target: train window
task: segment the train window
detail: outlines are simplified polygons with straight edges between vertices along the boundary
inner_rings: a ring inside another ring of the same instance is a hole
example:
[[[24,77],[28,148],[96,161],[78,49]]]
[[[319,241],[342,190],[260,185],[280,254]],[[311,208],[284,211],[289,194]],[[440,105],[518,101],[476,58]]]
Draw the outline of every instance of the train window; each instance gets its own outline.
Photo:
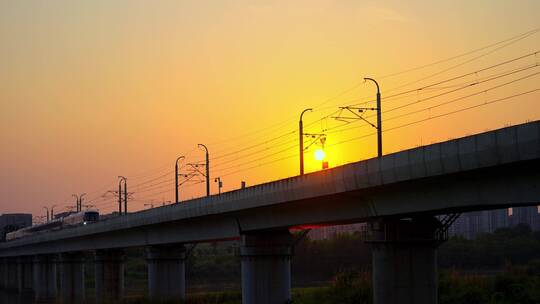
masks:
[[[99,220],[99,213],[95,212],[86,212],[84,216],[84,221],[89,222],[94,222]]]

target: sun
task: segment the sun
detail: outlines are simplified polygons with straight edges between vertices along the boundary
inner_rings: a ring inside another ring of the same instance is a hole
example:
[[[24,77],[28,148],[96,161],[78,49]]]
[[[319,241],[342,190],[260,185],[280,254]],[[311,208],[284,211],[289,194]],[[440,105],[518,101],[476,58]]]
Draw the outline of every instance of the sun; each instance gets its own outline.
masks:
[[[321,149],[317,149],[316,151],[315,149],[314,155],[316,160],[321,161],[325,159],[326,155],[326,153]]]

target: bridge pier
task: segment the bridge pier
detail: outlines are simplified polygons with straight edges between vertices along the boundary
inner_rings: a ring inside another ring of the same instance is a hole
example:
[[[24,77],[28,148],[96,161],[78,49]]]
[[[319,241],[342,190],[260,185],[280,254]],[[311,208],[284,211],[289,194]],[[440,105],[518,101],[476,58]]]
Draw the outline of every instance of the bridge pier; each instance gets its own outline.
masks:
[[[33,286],[35,299],[35,303],[55,303],[57,294],[56,259],[55,255],[39,255],[34,257],[33,263]]]
[[[33,290],[33,267],[32,258],[29,256],[22,256],[17,259],[18,284],[18,293],[31,293]]]
[[[95,281],[96,303],[101,304],[117,303],[122,300],[124,293],[124,251],[120,249],[109,249],[107,250],[98,250],[95,254]]]
[[[291,299],[291,252],[292,237],[288,230],[277,231],[250,233],[242,235],[241,260],[242,290],[242,304],[283,304],[288,303]]]
[[[0,288],[4,290],[7,288],[8,273],[7,262],[7,258],[1,258],[0,261]]]
[[[18,274],[17,259],[15,258],[7,258],[6,261],[6,275],[7,275],[5,283],[5,289],[9,291],[17,291],[18,287]]]
[[[85,289],[84,266],[84,254],[80,252],[75,252],[71,253],[64,253],[60,254],[59,264],[60,266],[60,295],[61,303],[65,304],[76,303],[85,303]]]
[[[426,218],[415,218],[411,220],[391,220],[369,223],[370,242],[372,247],[373,286],[374,304],[438,304],[437,271],[437,248],[440,243],[437,237],[437,230],[440,226],[439,220],[431,217]]]
[[[185,300],[186,294],[185,269],[185,247],[182,245],[175,245],[169,246],[166,245],[162,246],[153,246],[147,247],[148,279],[148,290],[150,300],[154,302],[161,302],[179,300]]]

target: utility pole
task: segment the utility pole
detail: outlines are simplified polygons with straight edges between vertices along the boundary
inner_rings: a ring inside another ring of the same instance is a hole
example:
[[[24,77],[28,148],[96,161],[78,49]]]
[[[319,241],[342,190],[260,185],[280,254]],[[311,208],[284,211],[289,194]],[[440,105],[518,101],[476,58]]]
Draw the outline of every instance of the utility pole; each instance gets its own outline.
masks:
[[[181,156],[177,158],[175,164],[175,201],[177,205],[179,202],[179,180],[178,182],[179,174],[179,168],[178,163],[180,159],[185,159],[185,157],[183,156]]]
[[[49,213],[49,211],[48,207],[44,206],[43,208],[46,209],[46,214],[47,224],[50,220]]]
[[[56,207],[56,205],[55,205],[51,206],[50,212],[51,214],[50,216],[51,220],[54,220],[54,207]]]
[[[128,213],[127,204],[128,206],[128,201],[127,182],[127,178],[123,176],[118,176],[119,180],[119,194],[120,214],[122,213],[121,210],[121,186],[122,180],[124,183],[124,214],[127,215]]]
[[[218,178],[215,178],[215,181],[218,185],[218,194],[221,194],[221,189],[223,185],[220,177],[216,177]]]
[[[125,178],[124,181],[124,211],[127,216],[128,212],[128,207],[127,209],[128,203],[128,199],[127,182],[127,178]]]
[[[122,200],[121,181],[122,181],[120,178],[118,186],[118,200],[119,208],[118,213],[120,217],[122,214]]]
[[[299,122],[299,144],[300,164],[300,175],[304,175],[304,150],[303,143],[304,139],[303,126],[303,121],[302,119],[305,112],[314,110],[312,108],[308,108],[301,112]]]
[[[72,196],[76,198],[76,212],[79,212],[79,204],[80,206],[79,196],[76,194],[72,194]]]
[[[85,193],[81,194],[79,196],[79,207],[78,212],[81,212],[82,211],[83,203],[83,197],[87,194]]]
[[[378,150],[378,158],[382,157],[382,127],[381,120],[382,122],[381,115],[381,96],[379,86],[376,80],[375,80],[371,78],[364,78],[364,82],[365,81],[369,80],[375,83],[377,89],[377,93],[376,97],[377,101],[376,107],[377,115],[377,130]]]
[[[208,148],[203,144],[198,144],[198,147],[202,147],[205,149],[206,163],[206,192],[207,196],[210,196],[210,182],[209,163],[209,155]]]
[[[82,210],[82,204],[83,196],[84,196],[87,194],[85,193],[79,195],[75,194],[71,195],[76,198],[76,212],[81,212]]]

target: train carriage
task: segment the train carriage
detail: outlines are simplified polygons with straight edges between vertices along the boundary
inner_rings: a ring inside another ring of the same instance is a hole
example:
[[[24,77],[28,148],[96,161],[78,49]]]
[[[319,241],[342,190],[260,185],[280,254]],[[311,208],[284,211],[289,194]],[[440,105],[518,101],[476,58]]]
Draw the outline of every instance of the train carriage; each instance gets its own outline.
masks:
[[[6,234],[6,241],[9,241],[21,238],[42,232],[55,230],[84,225],[95,222],[99,221],[99,212],[92,210],[85,211],[74,213],[62,218],[51,221],[47,223],[35,225],[30,227],[23,228]]]

